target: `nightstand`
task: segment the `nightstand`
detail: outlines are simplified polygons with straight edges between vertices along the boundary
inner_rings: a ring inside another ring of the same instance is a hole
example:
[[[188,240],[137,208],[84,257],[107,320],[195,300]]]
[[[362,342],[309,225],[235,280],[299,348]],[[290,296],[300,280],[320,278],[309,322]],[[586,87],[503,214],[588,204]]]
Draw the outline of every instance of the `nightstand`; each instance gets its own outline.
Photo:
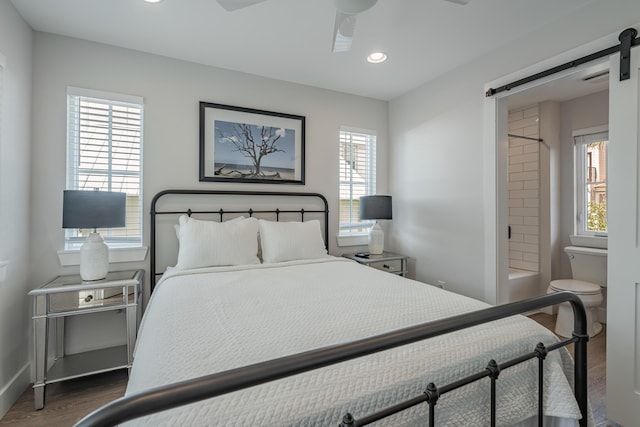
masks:
[[[381,254],[377,255],[372,254],[368,254],[368,256],[359,256],[361,253],[353,254],[346,254],[342,256],[364,265],[404,277],[407,273],[407,264],[408,256],[385,251]]]
[[[83,282],[79,275],[60,276],[28,293],[33,297],[34,354],[35,372],[34,393],[35,409],[44,408],[45,385],[93,374],[131,367],[133,360],[133,351],[141,314],[140,300],[143,287],[144,270],[132,270],[130,271],[110,272],[105,279]],[[119,346],[67,355],[64,354],[64,321],[67,316],[83,315],[113,310],[124,310],[126,314],[126,344]],[[52,332],[51,343],[55,345],[54,362],[48,369],[50,336]]]

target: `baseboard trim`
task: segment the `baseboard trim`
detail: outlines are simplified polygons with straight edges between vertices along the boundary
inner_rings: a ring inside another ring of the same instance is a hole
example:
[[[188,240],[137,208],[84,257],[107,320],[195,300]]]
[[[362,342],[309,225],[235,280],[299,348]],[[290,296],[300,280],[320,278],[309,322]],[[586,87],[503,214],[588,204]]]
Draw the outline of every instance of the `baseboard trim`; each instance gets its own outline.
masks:
[[[14,376],[0,391],[0,419],[2,419],[12,406],[29,386],[30,384],[30,363],[26,363]]]

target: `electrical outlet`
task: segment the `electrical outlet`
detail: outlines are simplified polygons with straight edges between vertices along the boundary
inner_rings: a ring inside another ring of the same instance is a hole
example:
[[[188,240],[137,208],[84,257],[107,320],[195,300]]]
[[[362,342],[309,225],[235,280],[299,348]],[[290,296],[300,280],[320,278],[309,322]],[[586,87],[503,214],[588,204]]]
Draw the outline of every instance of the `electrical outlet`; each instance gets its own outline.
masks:
[[[443,280],[437,280],[438,286],[439,288],[444,289],[445,287],[446,282]]]

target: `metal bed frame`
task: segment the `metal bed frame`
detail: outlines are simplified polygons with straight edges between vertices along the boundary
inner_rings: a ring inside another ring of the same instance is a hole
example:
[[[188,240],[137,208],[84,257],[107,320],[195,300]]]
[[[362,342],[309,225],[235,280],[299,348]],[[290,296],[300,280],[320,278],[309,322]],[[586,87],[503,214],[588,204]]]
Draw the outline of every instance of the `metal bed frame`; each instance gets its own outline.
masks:
[[[430,382],[421,395],[358,419],[348,412],[344,416],[338,427],[364,426],[421,403],[429,404],[429,426],[435,426],[435,412],[438,399],[449,392],[486,377],[490,378],[491,408],[491,426],[496,426],[496,388],[501,371],[531,359],[538,358],[538,425],[542,427],[544,418],[543,407],[544,362],[548,353],[574,343],[574,393],[583,418],[579,422],[581,427],[587,427],[588,411],[587,380],[587,325],[585,309],[579,297],[570,292],[560,292],[530,299],[497,306],[418,325],[347,343],[322,348],[159,387],[120,398],[96,410],[79,421],[75,426],[88,427],[111,426],[140,417],[290,376],[471,327],[565,302],[571,303],[574,315],[574,330],[573,337],[549,346],[538,343],[531,352],[500,364],[490,359],[485,370],[448,384],[439,385]],[[156,211],[156,204],[159,198],[168,194],[234,195],[247,196],[261,195],[318,197],[324,202],[325,210],[315,211],[325,214],[325,242],[328,242],[328,205],[323,195],[312,193],[176,190],[168,190],[159,193],[153,198],[151,209],[151,267],[152,277],[156,276],[155,266],[155,215],[171,213],[196,213],[189,210],[182,212]],[[226,211],[221,209],[216,211],[197,212],[220,214],[220,219],[226,213],[242,213],[271,212],[278,217],[282,210],[256,211],[252,210]],[[285,212],[299,212],[304,219],[305,209]],[[286,413],[282,420],[286,423]]]

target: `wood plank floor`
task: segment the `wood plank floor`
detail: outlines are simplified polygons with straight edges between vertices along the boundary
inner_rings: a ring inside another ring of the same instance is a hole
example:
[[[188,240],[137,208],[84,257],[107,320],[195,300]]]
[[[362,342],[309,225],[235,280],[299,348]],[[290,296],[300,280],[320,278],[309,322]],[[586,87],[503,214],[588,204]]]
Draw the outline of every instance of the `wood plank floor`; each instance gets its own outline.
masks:
[[[50,385],[46,387],[46,393],[45,408],[39,411],[33,410],[33,393],[31,388],[27,389],[0,422],[0,426],[33,427],[70,426],[87,414],[106,403],[124,395],[127,379],[127,370],[121,370]],[[622,427],[617,424],[606,420],[605,413],[605,394],[606,326],[604,331],[589,341],[588,350],[589,382],[589,395],[597,427]],[[530,317],[553,331],[556,317],[544,314],[536,314]]]
[[[595,419],[596,427],[621,427],[620,425],[606,419],[605,411],[606,375],[606,325],[603,324],[603,331],[589,340],[588,345],[587,357],[588,371],[588,393]],[[542,313],[531,315],[530,317],[549,329],[553,331],[556,317]],[[572,345],[568,348],[573,356],[573,346]]]
[[[19,427],[54,427],[71,426],[83,417],[99,407],[123,395],[126,387],[128,377],[126,369],[110,372],[48,385],[46,386],[45,406],[41,411],[34,410],[33,392],[31,388],[25,391],[18,400],[0,421],[0,426],[9,425]]]

